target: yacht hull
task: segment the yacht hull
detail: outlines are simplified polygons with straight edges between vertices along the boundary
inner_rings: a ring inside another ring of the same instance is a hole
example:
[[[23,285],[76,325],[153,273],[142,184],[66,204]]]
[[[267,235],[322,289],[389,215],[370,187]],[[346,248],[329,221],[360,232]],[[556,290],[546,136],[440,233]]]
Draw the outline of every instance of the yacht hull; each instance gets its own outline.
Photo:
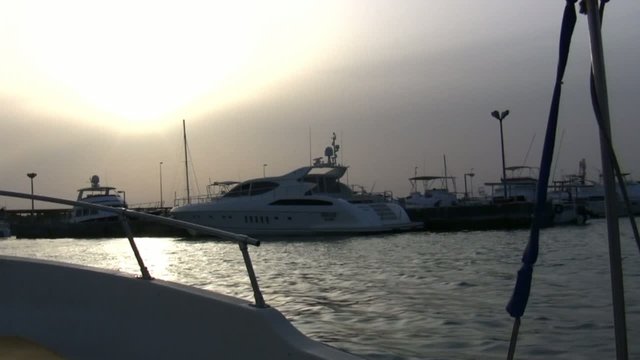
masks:
[[[247,235],[288,236],[332,234],[375,233],[383,232],[404,231],[419,228],[421,223],[411,221],[405,211],[400,206],[390,203],[353,204],[340,199],[323,199],[315,198],[304,200],[327,201],[333,204],[325,206],[272,206],[265,204],[262,208],[254,205],[253,208],[231,201],[227,202],[220,200],[216,203],[191,205],[178,208],[172,211],[172,216],[177,219]]]

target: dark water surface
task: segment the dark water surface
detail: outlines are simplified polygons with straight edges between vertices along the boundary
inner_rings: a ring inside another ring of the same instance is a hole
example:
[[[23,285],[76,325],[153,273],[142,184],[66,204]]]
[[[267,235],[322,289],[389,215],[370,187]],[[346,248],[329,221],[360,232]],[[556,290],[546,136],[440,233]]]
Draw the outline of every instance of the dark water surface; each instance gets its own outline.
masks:
[[[377,236],[277,241],[264,241],[262,246],[249,248],[266,302],[280,310],[299,329],[310,337],[370,359],[505,359],[513,321],[504,309],[510,297],[523,250],[528,239],[528,231],[486,231],[480,232],[431,233],[423,232]],[[542,230],[540,258],[535,269],[531,298],[522,323],[516,356],[527,359],[594,359],[615,358],[608,252],[604,220],[591,220],[589,225],[582,227],[561,227]],[[240,252],[234,243],[167,238],[139,238],[137,242],[147,266],[154,277],[188,284],[240,297],[252,302],[252,294]],[[79,239],[29,240],[0,240],[0,254],[60,260],[135,273],[137,265],[125,239],[83,240]],[[626,219],[621,219],[627,313],[628,340],[631,358],[640,358],[640,342],[634,341],[640,334],[640,256]]]

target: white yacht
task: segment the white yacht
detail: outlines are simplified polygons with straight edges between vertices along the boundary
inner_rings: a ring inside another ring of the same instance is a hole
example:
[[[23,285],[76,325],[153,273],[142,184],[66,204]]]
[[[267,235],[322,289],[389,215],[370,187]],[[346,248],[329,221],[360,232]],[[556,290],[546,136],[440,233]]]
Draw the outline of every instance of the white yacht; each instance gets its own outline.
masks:
[[[536,190],[538,178],[538,168],[527,166],[513,166],[504,168],[508,175],[499,182],[485,183],[485,185],[490,186],[492,190],[492,200],[497,201],[515,201],[536,202]],[[505,195],[505,189],[507,193]]]
[[[499,203],[514,202],[533,204],[537,201],[536,196],[538,177],[538,168],[527,166],[514,166],[505,168],[509,175],[498,183],[486,183],[485,185],[491,186],[493,195],[492,200]],[[575,224],[583,224],[588,220],[588,215],[584,206],[576,202],[577,198],[574,193],[577,190],[563,181],[556,181],[554,185],[549,187],[550,189],[547,196],[547,200],[552,219],[554,225]],[[505,188],[507,192],[505,197]]]
[[[598,182],[587,179],[586,160],[582,159],[579,163],[579,169],[578,174],[565,176],[565,178],[562,182],[573,188],[572,194],[576,200],[585,206],[591,216],[598,217],[605,217],[605,191],[602,183],[602,179]],[[630,173],[623,173],[622,175],[625,188],[628,195],[631,208],[630,210],[633,215],[640,215],[640,183],[634,180],[630,177]],[[625,217],[629,212],[623,200],[622,191],[620,184],[617,180],[617,184],[616,189],[618,197],[618,214]]]
[[[401,203],[404,204],[404,208],[409,209],[417,209],[443,207],[448,207],[458,205],[458,199],[455,193],[455,178],[447,176],[415,176],[409,179],[412,186],[409,196],[401,199]],[[451,180],[453,187],[453,192],[448,189],[448,180]],[[418,183],[422,182],[423,187],[423,191],[418,190]]]
[[[99,184],[100,180],[97,175],[93,175],[90,179],[91,187],[82,188],[78,190],[78,194],[77,201],[117,208],[127,208],[127,204],[115,187],[103,186]],[[109,219],[113,219],[116,215],[112,213],[89,208],[79,207],[77,206],[73,208],[69,221],[72,223],[78,223],[90,221],[99,221]]]
[[[248,235],[305,235],[324,234],[369,233],[413,229],[421,225],[411,221],[404,209],[395,203],[382,201],[361,201],[348,186],[340,182],[340,178],[346,173],[347,167],[337,163],[337,154],[339,147],[335,142],[335,133],[332,145],[325,149],[326,162],[323,158],[317,158],[311,166],[302,167],[282,176],[258,178],[239,183],[219,198],[205,203],[195,203],[174,207],[170,214],[176,219]]]
[[[579,189],[578,197],[586,202],[587,207],[594,217],[605,217],[604,187],[602,183],[598,183],[590,181],[588,186]],[[630,174],[623,174],[625,177],[625,181],[624,185],[628,194],[631,207],[631,212],[634,216],[640,214],[640,183],[626,178]],[[619,182],[616,187],[618,198],[618,214],[622,216],[628,215],[627,209],[622,199],[622,193]]]

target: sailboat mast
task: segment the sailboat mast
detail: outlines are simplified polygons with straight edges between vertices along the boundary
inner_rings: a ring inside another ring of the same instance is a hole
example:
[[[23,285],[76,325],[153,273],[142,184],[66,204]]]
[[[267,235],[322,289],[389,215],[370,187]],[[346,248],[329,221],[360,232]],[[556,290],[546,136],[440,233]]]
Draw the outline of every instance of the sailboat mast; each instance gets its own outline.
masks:
[[[612,294],[616,350],[617,359],[628,359],[626,332],[626,323],[623,280],[621,257],[620,236],[617,209],[617,200],[616,187],[613,170],[611,149],[609,145],[611,137],[611,133],[608,100],[601,30],[601,21],[597,0],[586,0],[590,39],[593,81],[597,101],[600,109],[600,144],[605,194],[605,210],[607,225],[609,249]]]
[[[187,203],[190,204],[190,196],[189,179],[188,160],[188,156],[186,130],[185,120],[183,118],[183,140],[184,146],[185,168],[186,187],[187,197]]]

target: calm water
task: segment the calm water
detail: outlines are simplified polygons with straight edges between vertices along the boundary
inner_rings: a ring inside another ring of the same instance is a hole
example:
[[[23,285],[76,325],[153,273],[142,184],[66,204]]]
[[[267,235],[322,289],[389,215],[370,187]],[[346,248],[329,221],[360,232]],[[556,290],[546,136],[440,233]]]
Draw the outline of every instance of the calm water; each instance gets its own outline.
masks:
[[[505,359],[513,321],[503,309],[511,294],[522,252],[527,241],[528,231],[492,231],[488,232],[415,233],[320,240],[262,242],[262,246],[250,250],[266,302],[278,309],[308,336],[370,359]],[[592,220],[588,226],[547,229],[542,232],[540,258],[534,273],[533,292],[521,326],[517,357],[529,359],[565,358],[578,359],[615,358],[609,280],[608,252],[604,220]],[[180,282],[253,300],[238,245],[225,242],[161,238],[140,238],[137,243],[153,277]],[[0,241],[0,254],[56,259],[136,273],[138,267],[125,239],[83,240],[62,239],[48,240],[21,240],[10,239]],[[628,335],[631,358],[640,358],[640,342],[632,341],[640,335],[640,257],[626,219],[621,219],[626,293]]]

